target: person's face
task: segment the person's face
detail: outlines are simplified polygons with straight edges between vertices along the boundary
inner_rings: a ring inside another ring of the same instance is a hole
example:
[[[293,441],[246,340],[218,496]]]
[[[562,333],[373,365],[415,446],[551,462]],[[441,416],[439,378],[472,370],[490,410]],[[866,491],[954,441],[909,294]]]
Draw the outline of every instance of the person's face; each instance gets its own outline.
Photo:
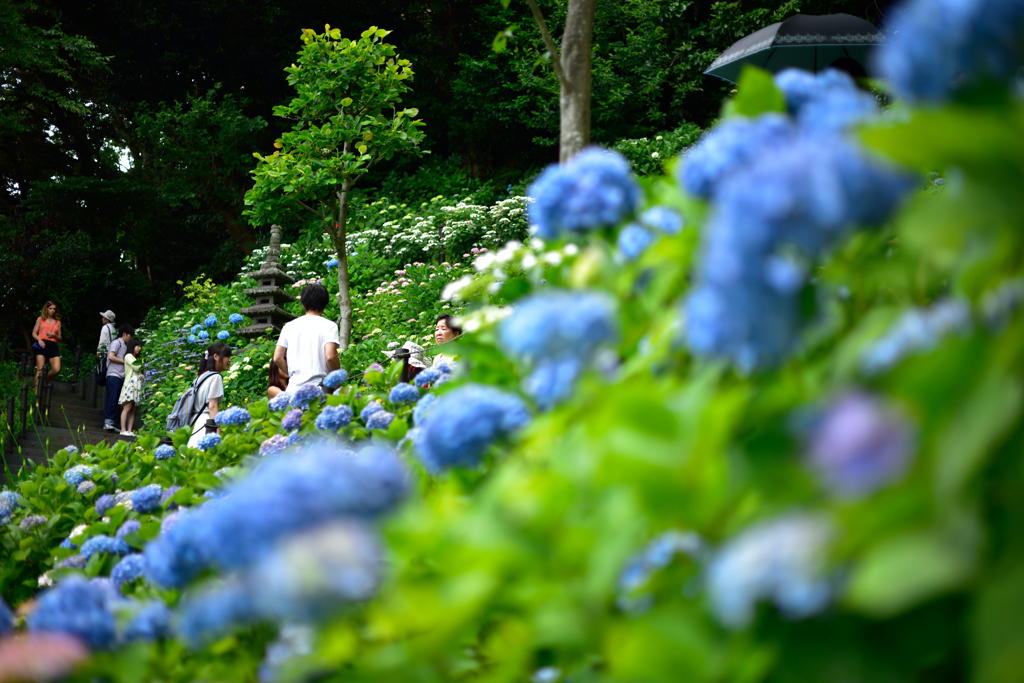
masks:
[[[50,304],[47,308],[47,315],[51,318],[55,316],[57,309],[56,305],[54,304]]]
[[[106,318],[101,316],[101,325],[105,325],[109,323],[109,322]]]
[[[230,356],[221,356],[214,354],[215,362],[215,368],[218,372],[222,372],[228,370],[230,366],[231,358]]]
[[[446,342],[452,339],[456,336],[448,326],[446,320],[438,320],[435,327],[435,343],[440,344]]]

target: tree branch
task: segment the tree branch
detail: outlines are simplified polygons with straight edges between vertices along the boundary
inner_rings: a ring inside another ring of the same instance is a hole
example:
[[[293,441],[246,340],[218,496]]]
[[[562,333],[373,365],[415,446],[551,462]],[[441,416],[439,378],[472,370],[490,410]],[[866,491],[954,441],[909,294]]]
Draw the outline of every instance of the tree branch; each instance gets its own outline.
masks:
[[[546,47],[550,53],[551,57],[557,77],[562,87],[567,89],[571,86],[567,81],[562,66],[559,52],[554,42],[542,13],[535,0],[527,0],[541,34]]]
[[[294,197],[290,197],[295,201],[301,206],[311,213],[318,217],[323,218],[322,214],[318,212],[305,203],[301,200]]]

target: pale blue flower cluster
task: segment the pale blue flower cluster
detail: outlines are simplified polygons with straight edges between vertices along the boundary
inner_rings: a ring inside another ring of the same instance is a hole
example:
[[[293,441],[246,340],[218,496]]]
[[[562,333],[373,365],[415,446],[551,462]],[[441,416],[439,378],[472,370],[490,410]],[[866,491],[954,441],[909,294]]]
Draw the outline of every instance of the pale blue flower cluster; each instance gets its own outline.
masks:
[[[204,321],[205,327],[209,328],[214,326],[218,324],[218,317],[214,314],[210,314]]]
[[[162,444],[154,450],[154,458],[158,460],[163,460],[172,458],[177,454],[176,450],[172,445],[166,444]]]
[[[340,261],[336,258],[330,258],[326,263],[327,269],[339,267],[338,266]]]
[[[427,411],[437,400],[437,395],[433,393],[428,393],[417,402],[417,403],[413,410],[413,418],[414,424],[419,425]]]
[[[316,418],[315,425],[318,430],[325,431],[337,431],[349,425],[354,415],[352,409],[348,405],[326,406]]]
[[[619,251],[626,260],[634,261],[658,238],[659,234],[672,235],[678,234],[684,226],[684,221],[678,212],[663,206],[655,206],[642,213],[638,220],[627,225],[619,232],[617,244]]]
[[[517,396],[485,385],[467,384],[438,397],[428,412],[421,414],[413,440],[420,458],[430,471],[435,472],[458,466],[474,467],[478,464],[489,446],[499,439],[509,436],[527,424],[532,419],[525,403]]]
[[[239,406],[233,406],[217,413],[215,420],[216,424],[220,426],[243,426],[248,425],[251,419],[251,414],[246,408]]]
[[[119,561],[111,570],[110,577],[114,584],[119,587],[126,583],[139,579],[144,575],[146,566],[145,557],[137,552],[126,556]]]
[[[76,491],[80,494],[84,495],[88,494],[92,492],[96,489],[96,485],[93,481],[87,480],[81,483],[76,487]]]
[[[90,465],[80,464],[72,467],[65,471],[63,477],[66,483],[71,486],[76,487],[87,478],[93,476],[94,470]]]
[[[109,512],[117,503],[115,496],[111,494],[103,494],[96,499],[94,506],[97,513],[101,518]]]
[[[301,425],[303,413],[301,409],[296,408],[291,410],[282,418],[281,425],[282,429],[289,431],[293,431],[299,429]]]
[[[126,642],[140,641],[149,642],[169,637],[172,633],[171,624],[171,613],[166,604],[161,600],[150,600],[137,608],[125,627],[121,639]]]
[[[280,679],[284,666],[293,659],[313,654],[316,631],[312,626],[305,624],[286,623],[281,625],[276,640],[267,645],[265,656],[258,669],[257,676],[259,683],[274,683]]]
[[[291,397],[291,407],[306,410],[314,401],[318,402],[324,397],[323,392],[318,385],[312,384],[306,384],[298,387]]]
[[[190,343],[195,344],[193,343],[197,343],[197,338],[194,334],[190,334],[187,338],[189,342]]]
[[[6,524],[10,519],[13,513],[16,508],[22,507],[22,497],[18,493],[4,489],[0,493],[0,524]]]
[[[418,389],[414,386],[407,383],[397,383],[391,390],[389,394],[389,399],[391,403],[397,405],[412,404],[416,402],[420,399],[420,394]]]
[[[618,224],[638,209],[642,195],[640,186],[630,170],[628,161],[619,153],[592,147],[580,152],[565,164],[549,166],[530,186],[527,194],[531,200],[528,207],[529,220],[537,236],[546,239],[554,239],[566,233],[578,233]]]
[[[87,559],[96,553],[104,553],[110,555],[127,555],[132,551],[129,545],[120,537],[112,537],[101,534],[93,536],[86,540],[81,546],[81,555]]]
[[[413,384],[415,387],[424,388],[436,382],[442,374],[439,368],[431,366],[418,373],[413,380]]]
[[[204,328],[201,324],[197,324],[192,327],[190,331],[193,335],[196,334]]]
[[[335,389],[341,386],[347,378],[347,371],[340,368],[329,373],[324,377],[323,382],[324,387],[328,389]]]
[[[282,452],[289,446],[288,439],[285,435],[275,434],[268,438],[260,445],[259,452],[261,456],[267,456]]]
[[[160,509],[161,501],[163,490],[161,486],[156,484],[151,484],[142,487],[132,492],[131,498],[133,510],[140,513],[148,513],[156,511]]]
[[[1017,0],[909,0],[896,8],[887,24],[890,34],[875,54],[875,70],[886,79],[900,97],[913,101],[940,102],[950,97],[955,90],[988,81],[994,81],[1007,85],[1013,82],[1024,59],[1024,4]]]
[[[382,404],[378,401],[373,401],[363,408],[360,412],[360,419],[365,423],[372,414],[384,410]]]
[[[200,438],[197,444],[198,448],[203,451],[207,451],[213,449],[221,443],[222,439],[220,435],[215,433],[209,433]]]
[[[80,554],[76,554],[63,559],[57,562],[56,568],[61,569],[84,569],[88,562],[88,559]]]
[[[383,410],[379,410],[371,414],[365,422],[367,429],[374,430],[387,430],[395,416],[393,413]]]
[[[205,330],[202,330],[196,335],[199,340],[203,340],[204,341],[209,339],[210,337],[209,332]]]
[[[222,340],[226,340],[230,337],[230,333],[226,330],[221,330],[221,331],[217,333],[217,339]]]
[[[231,313],[228,318],[230,324],[238,324],[243,322],[244,318],[241,314],[237,313]]]
[[[112,648],[116,641],[116,624],[111,597],[103,587],[78,576],[71,576],[53,588],[42,593],[37,600],[37,606],[27,617],[28,629],[33,632],[53,632],[69,634],[78,638],[94,649],[102,650]]]
[[[283,392],[268,401],[268,409],[273,412],[280,412],[290,407],[291,401],[291,396],[288,392]]]
[[[127,534],[138,532],[141,528],[141,522],[137,519],[126,519],[121,525],[115,534],[117,538],[124,538]]]
[[[501,322],[498,329],[499,340],[505,350],[530,367],[530,373],[524,381],[524,390],[537,401],[539,407],[546,409],[569,396],[579,377],[592,360],[596,351],[617,338],[618,328],[613,300],[602,292],[551,290],[535,294],[517,303],[514,312]]]
[[[73,455],[78,453],[79,452],[77,447],[73,445],[68,445],[70,446],[66,446],[63,450],[67,452],[69,455]]]
[[[993,330],[997,331],[1004,328],[1024,303],[1024,278],[1014,277],[1002,282],[995,288],[987,292],[980,301],[980,312],[986,326]]]
[[[952,334],[967,335],[972,331],[972,323],[970,303],[964,299],[952,298],[938,301],[928,308],[911,308],[901,315],[880,338],[865,349],[859,359],[861,369],[867,374],[872,375],[888,371],[908,356],[933,349],[945,338]]]
[[[825,564],[826,548],[832,536],[832,526],[825,520],[814,516],[794,514],[765,522],[747,529],[717,550],[706,570],[707,588],[713,612],[724,626],[731,628],[743,628],[752,622],[757,604],[762,601],[772,602],[787,619],[803,619],[821,612],[829,605],[835,590],[834,582],[827,573]]]
[[[803,321],[800,303],[810,267],[855,225],[877,224],[888,218],[914,184],[911,177],[864,154],[842,129],[870,114],[850,77],[829,71],[815,76],[783,72],[775,78],[785,86],[792,119],[769,113],[751,121],[728,122],[712,131],[683,164],[684,184],[691,173],[700,180],[700,190],[712,200],[712,211],[704,231],[697,281],[685,303],[685,339],[695,354],[728,358],[745,372],[778,364],[795,349]]]
[[[663,533],[653,540],[639,552],[631,556],[624,565],[617,582],[618,595],[616,603],[621,610],[634,612],[646,609],[651,603],[651,596],[638,593],[648,582],[652,576],[669,565],[678,553],[695,560],[702,560],[706,549],[704,539],[694,532],[683,532],[672,530]]]
[[[914,429],[903,415],[877,398],[863,393],[848,393],[831,402],[812,422],[808,435],[807,459],[810,466],[829,490],[842,497],[858,497],[870,494],[881,487],[902,477],[911,463],[915,448]]]
[[[42,515],[28,515],[22,519],[19,525],[22,530],[30,530],[43,525],[48,521],[46,517]]]
[[[174,525],[166,529],[146,546],[147,579],[162,586],[183,587],[209,566],[232,569],[244,566],[264,555],[276,541],[333,519],[348,517],[374,518],[392,509],[405,495],[408,485],[407,471],[394,453],[377,447],[366,447],[354,455],[328,441],[314,441],[297,450],[261,460],[249,476],[228,484],[223,496],[182,513]]]

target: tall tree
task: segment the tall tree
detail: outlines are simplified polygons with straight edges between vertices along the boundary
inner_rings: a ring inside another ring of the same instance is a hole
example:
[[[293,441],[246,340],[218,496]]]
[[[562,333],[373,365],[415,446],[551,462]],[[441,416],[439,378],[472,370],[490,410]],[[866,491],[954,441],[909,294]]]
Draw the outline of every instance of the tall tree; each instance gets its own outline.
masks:
[[[374,26],[363,32],[358,40],[343,39],[339,29],[326,26],[323,35],[306,28],[301,37],[304,45],[295,64],[285,70],[297,94],[289,104],[275,107],[274,114],[297,122],[275,142],[276,151],[266,156],[256,153],[255,185],[246,195],[247,214],[257,225],[269,225],[297,212],[304,212],[307,225],[326,232],[332,238],[338,261],[338,291],[341,350],[347,348],[351,337],[352,317],[346,242],[350,195],[358,180],[379,162],[400,153],[420,155],[423,135],[417,109],[399,108],[413,75],[410,61],[398,57],[394,46],[382,41],[390,32]]]

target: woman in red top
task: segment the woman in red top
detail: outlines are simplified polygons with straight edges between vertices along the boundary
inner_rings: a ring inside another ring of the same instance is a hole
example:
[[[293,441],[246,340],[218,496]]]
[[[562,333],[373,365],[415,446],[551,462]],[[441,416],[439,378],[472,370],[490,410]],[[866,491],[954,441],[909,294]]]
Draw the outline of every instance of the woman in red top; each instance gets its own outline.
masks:
[[[59,344],[62,338],[61,326],[58,309],[56,302],[48,301],[44,306],[40,316],[36,321],[31,334],[36,341],[32,346],[37,365],[36,382],[46,362],[50,362],[50,370],[45,381],[49,383],[59,372],[61,366]]]

